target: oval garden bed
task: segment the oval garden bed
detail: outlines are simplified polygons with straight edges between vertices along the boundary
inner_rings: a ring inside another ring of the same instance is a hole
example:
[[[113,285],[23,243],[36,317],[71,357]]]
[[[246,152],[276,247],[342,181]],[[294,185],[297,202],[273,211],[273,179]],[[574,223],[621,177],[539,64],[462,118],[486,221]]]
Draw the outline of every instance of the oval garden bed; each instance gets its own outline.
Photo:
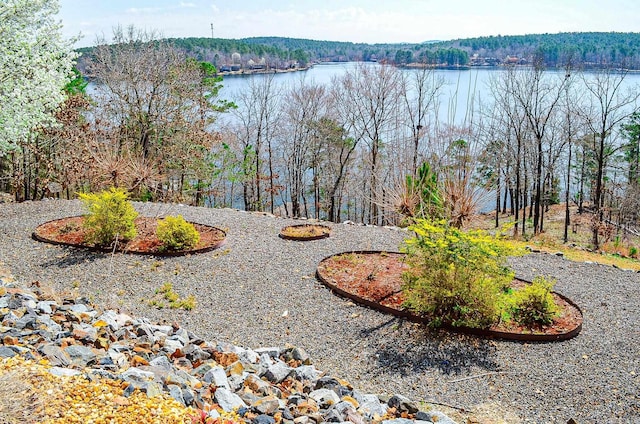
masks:
[[[318,279],[335,292],[360,304],[416,322],[426,322],[425,318],[419,314],[403,307],[404,297],[401,289],[403,272],[408,270],[408,266],[403,260],[404,254],[396,252],[364,251],[354,251],[329,256],[319,263],[316,273]],[[551,292],[560,312],[551,325],[538,327],[534,329],[521,326],[515,323],[497,323],[486,329],[445,326],[449,330],[509,340],[532,341],[555,341],[566,340],[576,336],[581,331],[583,319],[580,309],[571,300],[556,292]],[[515,291],[529,282],[515,278],[512,287]]]
[[[300,224],[298,225],[293,225],[282,228],[279,234],[280,237],[287,240],[304,241],[318,240],[330,237],[331,228],[327,226],[318,224]]]
[[[137,235],[131,240],[125,243],[118,243],[115,250],[120,252],[161,256],[176,256],[197,253],[202,253],[216,249],[224,244],[226,237],[226,233],[218,228],[202,224],[192,223],[200,235],[200,240],[194,248],[186,250],[166,250],[156,236],[157,218],[139,217],[135,220]],[[107,252],[114,251],[113,247],[96,246],[85,241],[86,237],[86,231],[83,227],[84,216],[75,216],[49,221],[37,227],[32,235],[34,239],[43,242]]]

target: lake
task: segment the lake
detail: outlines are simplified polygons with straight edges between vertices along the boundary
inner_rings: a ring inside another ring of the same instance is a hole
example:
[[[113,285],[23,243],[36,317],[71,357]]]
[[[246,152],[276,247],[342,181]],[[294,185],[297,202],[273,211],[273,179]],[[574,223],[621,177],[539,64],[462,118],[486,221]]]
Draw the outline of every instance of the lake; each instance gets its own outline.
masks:
[[[479,102],[488,103],[491,99],[489,84],[491,78],[495,78],[503,70],[500,68],[472,68],[468,70],[434,70],[436,77],[442,77],[445,83],[442,94],[439,112],[439,122],[462,124],[470,120],[468,113]],[[346,62],[342,63],[328,63],[318,64],[306,71],[288,72],[275,74],[275,81],[284,85],[292,84],[302,79],[320,84],[330,84],[333,78],[343,76],[348,70],[352,70],[360,63],[354,62]],[[235,97],[235,93],[244,89],[251,78],[266,78],[266,74],[256,74],[252,75],[235,75],[225,76],[223,82],[223,88],[220,93],[221,98],[231,100]],[[640,86],[640,72],[629,72],[625,78],[623,85],[629,87]],[[547,72],[561,76],[565,74],[565,70],[551,70]],[[368,66],[380,66],[375,63],[367,62]],[[412,72],[412,70],[403,69],[403,72]],[[594,74],[586,73],[587,77]]]

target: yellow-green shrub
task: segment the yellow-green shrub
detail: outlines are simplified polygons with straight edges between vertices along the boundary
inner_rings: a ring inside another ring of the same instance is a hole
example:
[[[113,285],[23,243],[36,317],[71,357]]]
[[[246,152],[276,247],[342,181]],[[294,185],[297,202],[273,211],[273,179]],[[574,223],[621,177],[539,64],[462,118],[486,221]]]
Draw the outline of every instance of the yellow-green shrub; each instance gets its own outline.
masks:
[[[158,222],[156,233],[158,240],[163,244],[166,249],[177,250],[191,249],[197,245],[200,239],[200,235],[193,225],[185,220],[181,215],[176,216],[168,216]]]
[[[87,241],[100,246],[109,246],[117,240],[124,241],[132,239],[136,234],[135,219],[138,215],[133,206],[128,200],[128,194],[124,189],[113,188],[97,193],[82,193],[78,195],[84,204],[87,210],[83,225],[87,230]]]
[[[558,308],[551,292],[556,281],[549,281],[542,277],[536,277],[532,283],[513,293],[512,308],[512,316],[520,324],[529,326],[536,325],[547,325],[552,323],[558,311]]]
[[[444,324],[455,326],[486,327],[495,322],[500,313],[499,306],[500,298],[513,280],[514,274],[506,265],[506,256],[515,253],[515,249],[509,244],[498,236],[492,236],[482,231],[465,232],[451,226],[445,221],[416,220],[415,224],[409,227],[416,235],[406,241],[407,261],[410,270],[403,274],[403,292],[405,296],[405,306],[423,314],[429,319],[432,326],[438,326]]]

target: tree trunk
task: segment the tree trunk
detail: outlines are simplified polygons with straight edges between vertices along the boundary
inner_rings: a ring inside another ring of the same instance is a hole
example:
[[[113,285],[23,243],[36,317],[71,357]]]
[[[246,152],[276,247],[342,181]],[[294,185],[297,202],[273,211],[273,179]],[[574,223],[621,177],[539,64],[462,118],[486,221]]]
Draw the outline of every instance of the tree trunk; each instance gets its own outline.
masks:
[[[569,207],[570,197],[571,166],[572,156],[572,150],[571,137],[569,137],[568,152],[567,174],[566,178],[565,197],[565,208],[564,231],[563,239],[564,243],[568,243],[568,228],[570,224],[570,211]]]

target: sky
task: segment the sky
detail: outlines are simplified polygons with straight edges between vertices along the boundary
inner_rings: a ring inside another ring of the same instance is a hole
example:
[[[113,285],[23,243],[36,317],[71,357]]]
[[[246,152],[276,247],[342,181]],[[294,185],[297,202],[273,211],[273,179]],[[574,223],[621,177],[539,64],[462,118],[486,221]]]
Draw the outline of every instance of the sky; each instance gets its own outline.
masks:
[[[114,27],[134,25],[138,29],[159,31],[166,38],[211,37],[213,23],[213,36],[218,38],[241,38],[259,36],[276,36],[322,40],[373,43],[417,43],[436,40],[448,40],[481,36],[594,31],[639,32],[640,1],[635,0],[386,0],[223,0],[60,0],[61,9],[59,16],[63,24],[64,36],[69,37],[81,36],[75,47],[95,45],[97,37],[104,37],[109,42]]]

